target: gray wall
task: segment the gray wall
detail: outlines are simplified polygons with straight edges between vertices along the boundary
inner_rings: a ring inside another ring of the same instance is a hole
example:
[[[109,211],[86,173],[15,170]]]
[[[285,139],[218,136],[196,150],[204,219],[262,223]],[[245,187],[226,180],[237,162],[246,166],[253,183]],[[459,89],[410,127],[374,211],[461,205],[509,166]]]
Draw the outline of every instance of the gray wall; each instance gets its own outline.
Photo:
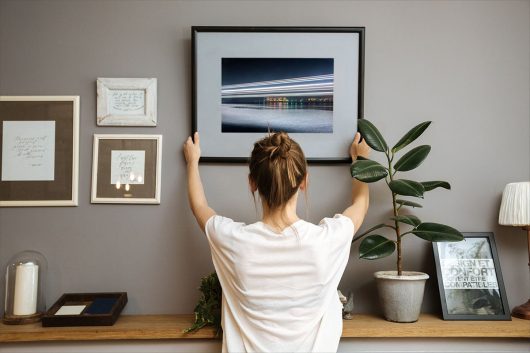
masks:
[[[511,306],[526,301],[529,292],[525,237],[521,230],[496,225],[501,192],[506,183],[530,179],[530,87],[530,1],[126,1],[22,1],[0,0],[0,95],[81,95],[79,206],[68,208],[0,208],[0,262],[3,266],[15,252],[32,248],[45,254],[49,261],[48,306],[64,292],[106,291],[128,291],[130,300],[125,313],[191,313],[198,296],[196,288],[201,277],[213,270],[207,243],[196,225],[187,204],[184,163],[180,147],[190,130],[190,25],[366,26],[366,61],[365,114],[394,142],[409,128],[423,120],[435,121],[421,140],[433,146],[430,158],[410,176],[423,180],[441,179],[450,181],[454,190],[429,192],[417,215],[424,219],[450,224],[462,231],[495,231],[505,283]],[[163,133],[162,205],[90,205],[92,138],[93,133]],[[158,126],[154,128],[105,128],[95,126],[96,91],[96,77],[158,77]],[[250,223],[258,218],[246,184],[247,167],[240,165],[204,165],[200,168],[209,201],[218,213]],[[343,210],[350,196],[348,166],[311,166],[308,217],[313,222]],[[394,258],[376,262],[360,261],[355,247],[340,287],[356,292],[358,312],[378,312],[371,272],[393,268]],[[406,240],[405,267],[434,274],[431,245],[413,237]],[[389,194],[380,183],[371,187],[371,207],[363,229],[389,214]],[[440,310],[435,278],[427,288],[424,310],[432,313]]]

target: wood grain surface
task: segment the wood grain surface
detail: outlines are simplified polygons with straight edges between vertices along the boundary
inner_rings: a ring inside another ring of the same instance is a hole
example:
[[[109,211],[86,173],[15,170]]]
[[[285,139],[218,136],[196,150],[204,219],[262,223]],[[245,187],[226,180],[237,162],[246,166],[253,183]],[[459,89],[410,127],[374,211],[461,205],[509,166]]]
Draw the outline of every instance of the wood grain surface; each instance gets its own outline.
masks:
[[[0,343],[11,342],[68,341],[139,340],[180,339],[213,339],[215,334],[213,328],[204,328],[195,333],[185,334],[181,332],[192,324],[194,315],[122,315],[114,326],[64,327],[42,327],[40,323],[24,325],[10,325],[0,324]],[[428,314],[422,314],[418,322],[404,324],[388,322],[378,316],[362,314],[356,314],[353,320],[344,321],[342,338],[444,338],[448,337],[477,338],[530,338],[530,321],[514,318],[510,321],[445,321],[434,315]]]

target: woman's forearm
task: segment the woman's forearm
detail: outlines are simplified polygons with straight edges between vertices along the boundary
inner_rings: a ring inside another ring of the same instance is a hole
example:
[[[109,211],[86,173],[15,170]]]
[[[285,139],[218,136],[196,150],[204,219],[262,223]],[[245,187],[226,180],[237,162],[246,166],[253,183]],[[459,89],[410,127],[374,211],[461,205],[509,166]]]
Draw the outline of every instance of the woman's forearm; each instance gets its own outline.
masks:
[[[215,211],[209,207],[204,191],[199,172],[200,148],[198,132],[195,132],[193,138],[189,136],[183,146],[187,169],[188,193],[188,197],[191,209],[200,227],[204,232],[206,222],[211,216],[215,215]]]
[[[199,171],[198,163],[189,163],[187,167],[188,193],[188,197],[191,209],[200,227],[204,231],[206,222],[211,216],[215,215],[215,211],[209,207],[204,190],[200,176]]]

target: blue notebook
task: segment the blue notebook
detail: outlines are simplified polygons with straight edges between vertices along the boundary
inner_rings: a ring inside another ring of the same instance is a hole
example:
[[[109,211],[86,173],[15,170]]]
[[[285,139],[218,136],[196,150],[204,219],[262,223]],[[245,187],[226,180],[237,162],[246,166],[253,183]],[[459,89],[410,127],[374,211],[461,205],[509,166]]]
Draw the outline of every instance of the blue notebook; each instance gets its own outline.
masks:
[[[117,300],[116,298],[96,298],[85,311],[84,313],[87,314],[106,314],[110,313],[113,307]]]

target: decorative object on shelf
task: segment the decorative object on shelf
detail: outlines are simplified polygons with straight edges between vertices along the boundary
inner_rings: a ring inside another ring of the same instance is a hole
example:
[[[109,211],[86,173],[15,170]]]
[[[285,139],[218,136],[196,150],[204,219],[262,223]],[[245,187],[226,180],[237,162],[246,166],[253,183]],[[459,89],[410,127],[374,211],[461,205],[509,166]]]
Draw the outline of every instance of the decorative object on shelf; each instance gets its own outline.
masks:
[[[286,131],[302,146],[309,163],[326,163],[349,162],[348,147],[351,142],[351,131],[357,130],[357,120],[363,116],[364,38],[364,27],[192,27],[192,62],[193,68],[192,107],[193,111],[192,132],[198,131],[203,137],[201,144],[203,162],[246,162],[254,142],[269,131]]]
[[[106,293],[71,293],[63,294],[42,317],[42,326],[47,327],[78,326],[110,326],[115,323],[126,304],[128,300],[126,292],[110,292]]]
[[[7,266],[5,274],[6,274],[5,303],[3,321],[6,324],[24,324],[36,322],[40,320],[45,311],[45,288],[47,269],[47,261],[43,254],[36,251],[28,250],[19,253],[12,257]]]
[[[91,203],[126,203],[149,204],[160,204],[162,135],[125,135],[95,134],[94,139]]]
[[[353,318],[352,313],[353,315],[354,305],[354,297],[353,292],[349,292],[348,297],[344,296],[342,292],[338,290],[339,299],[343,305],[343,311],[342,309],[343,319],[346,320],[352,320]]]
[[[431,122],[427,121],[416,126],[406,133],[393,147],[389,148],[385,140],[377,128],[368,120],[362,119],[358,121],[359,131],[370,147],[375,151],[385,153],[387,168],[376,161],[362,158],[354,162],[351,167],[351,175],[358,180],[369,183],[384,179],[389,187],[392,197],[392,205],[393,211],[392,224],[380,223],[354,238],[353,242],[363,238],[359,248],[361,258],[372,260],[391,255],[397,248],[397,271],[379,271],[374,274],[385,317],[388,321],[403,322],[416,322],[419,316],[423,299],[424,285],[429,276],[424,273],[402,271],[402,241],[404,236],[412,234],[431,242],[459,241],[463,239],[463,235],[457,230],[446,225],[422,221],[416,216],[409,214],[400,214],[402,207],[423,207],[418,203],[398,197],[407,196],[423,198],[425,192],[441,187],[447,189],[451,189],[449,183],[442,181],[430,181],[420,182],[404,179],[397,179],[397,174],[415,169],[424,161],[432,148],[428,145],[423,145],[415,147],[403,155],[394,163],[397,153],[414,141],[427,129]],[[367,235],[383,228],[392,229],[395,234],[395,241],[378,234]],[[411,226],[409,230],[403,233],[402,226]]]
[[[78,201],[78,147],[79,125],[79,96],[0,96],[1,160],[0,193],[0,206],[76,206]]]
[[[463,233],[465,241],[453,243],[433,243],[433,247],[435,259],[442,310],[444,320],[511,320],[504,283],[496,249],[493,233]]]
[[[194,332],[206,326],[213,326],[216,331],[216,336],[220,335],[222,331],[221,322],[221,309],[222,289],[216,272],[214,272],[209,275],[201,279],[201,284],[199,288],[201,292],[201,296],[194,310],[195,318],[194,324],[182,332],[187,333]]]
[[[157,78],[97,78],[97,125],[102,126],[157,126]]]
[[[530,182],[519,182],[507,184],[504,190],[499,215],[499,224],[504,225],[521,227],[527,234],[527,238],[529,262],[528,264],[530,272]],[[513,316],[523,319],[530,320],[530,298],[527,302],[516,307],[512,311]]]

